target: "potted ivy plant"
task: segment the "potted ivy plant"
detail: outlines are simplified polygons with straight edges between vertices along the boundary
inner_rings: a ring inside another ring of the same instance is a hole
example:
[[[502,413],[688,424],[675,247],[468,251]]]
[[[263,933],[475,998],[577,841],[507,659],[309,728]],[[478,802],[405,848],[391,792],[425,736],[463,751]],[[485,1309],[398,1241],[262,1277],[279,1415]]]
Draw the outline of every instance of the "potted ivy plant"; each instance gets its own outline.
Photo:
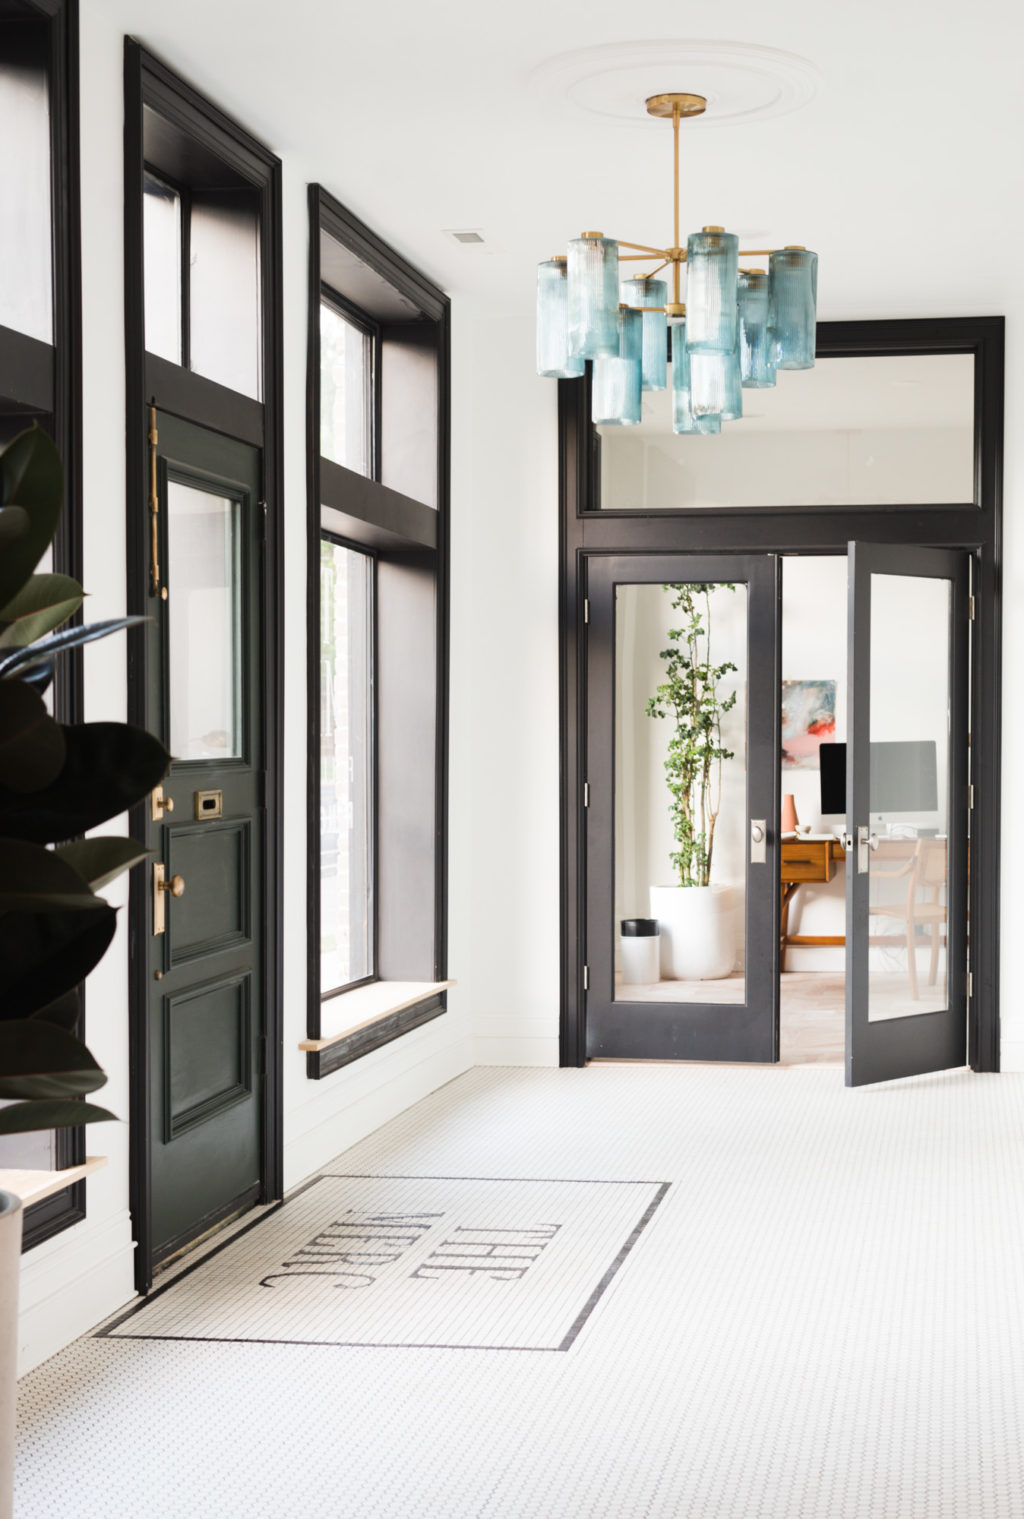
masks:
[[[717,979],[729,975],[736,963],[732,889],[711,882],[716,830],[721,803],[723,764],[734,755],[722,742],[722,719],[736,704],[737,690],[728,688],[727,677],[738,669],[732,661],[712,661],[712,591],[735,591],[732,583],[664,585],[681,625],[669,629],[669,646],[660,653],[665,675],[646,705],[647,716],[672,724],[665,766],[675,850],[669,856],[675,878],[670,885],[651,885],[651,913],[660,923],[662,976],[679,980]]]
[[[118,723],[63,724],[51,716],[46,699],[57,661],[69,650],[145,620],[134,616],[69,627],[83,600],[82,588],[67,575],[33,572],[53,540],[63,503],[63,472],[56,448],[37,426],[15,437],[0,454],[0,1100],[0,1136],[108,1120],[116,1115],[86,1099],[107,1079],[77,1032],[81,1013],[78,987],[106,952],[115,931],[116,911],[97,893],[147,853],[143,846],[126,837],[82,837],[143,799],[163,778],[171,759],[159,741],[143,730]],[[17,1336],[17,1305],[22,1226],[20,1199],[0,1191],[0,1519],[11,1514]]]

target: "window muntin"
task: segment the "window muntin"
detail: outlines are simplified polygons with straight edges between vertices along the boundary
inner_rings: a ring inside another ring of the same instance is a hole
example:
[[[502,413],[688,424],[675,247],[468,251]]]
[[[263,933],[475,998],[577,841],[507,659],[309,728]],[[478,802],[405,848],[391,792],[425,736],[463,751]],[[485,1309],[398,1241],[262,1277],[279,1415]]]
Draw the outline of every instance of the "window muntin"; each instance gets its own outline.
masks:
[[[323,299],[320,305],[320,392],[321,396],[320,447],[322,456],[371,479],[374,473],[373,424],[373,397],[374,381],[373,340],[369,332],[345,316]]]
[[[0,279],[0,324],[49,344],[53,344],[53,316],[51,128],[46,34],[44,28],[19,22],[0,22],[0,138],[5,146],[0,156],[0,246],[3,250],[3,273]]]
[[[374,718],[373,559],[326,536],[320,543],[320,598],[321,620],[320,663],[320,984],[323,997],[375,976],[374,933]]]

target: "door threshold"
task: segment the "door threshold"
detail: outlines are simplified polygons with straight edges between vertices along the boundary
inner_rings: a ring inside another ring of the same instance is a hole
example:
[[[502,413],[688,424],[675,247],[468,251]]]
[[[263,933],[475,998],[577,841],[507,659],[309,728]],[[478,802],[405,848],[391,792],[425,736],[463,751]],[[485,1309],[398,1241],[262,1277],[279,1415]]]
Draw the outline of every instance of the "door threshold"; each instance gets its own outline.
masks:
[[[181,1265],[185,1257],[249,1213],[256,1206],[261,1190],[260,1184],[256,1183],[236,1198],[199,1221],[194,1228],[170,1241],[153,1260],[152,1271],[154,1282],[171,1268]]]

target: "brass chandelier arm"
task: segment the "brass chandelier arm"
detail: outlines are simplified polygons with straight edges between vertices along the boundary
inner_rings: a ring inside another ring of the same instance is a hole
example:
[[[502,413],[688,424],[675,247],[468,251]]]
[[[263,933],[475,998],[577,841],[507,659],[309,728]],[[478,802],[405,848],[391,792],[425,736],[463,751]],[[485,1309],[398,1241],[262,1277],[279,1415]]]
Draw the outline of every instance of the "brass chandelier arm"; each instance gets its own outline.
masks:
[[[645,254],[655,254],[661,256],[667,251],[660,248],[652,247],[648,245],[638,244],[616,239],[619,246],[641,250]]]

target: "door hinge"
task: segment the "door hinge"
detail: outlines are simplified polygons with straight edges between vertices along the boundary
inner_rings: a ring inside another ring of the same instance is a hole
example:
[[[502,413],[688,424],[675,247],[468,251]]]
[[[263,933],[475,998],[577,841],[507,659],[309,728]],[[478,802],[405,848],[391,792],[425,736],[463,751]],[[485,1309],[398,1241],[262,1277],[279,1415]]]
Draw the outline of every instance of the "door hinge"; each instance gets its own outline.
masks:
[[[261,1034],[258,1041],[258,1074],[260,1078],[265,1077],[267,1072],[267,1035]]]
[[[968,790],[968,798],[967,800],[968,810],[974,810],[974,783],[968,783],[967,792]]]
[[[973,995],[973,971],[967,971],[967,996],[969,1001]]]
[[[589,788],[589,782],[584,782],[583,791],[583,804],[584,808],[589,808],[590,793]]]
[[[967,598],[967,616],[969,621],[974,621],[976,617],[976,599],[974,594],[969,594]]]
[[[589,991],[589,967],[585,964],[582,969],[582,974],[583,988],[584,992]]]
[[[583,602],[583,620],[585,624],[589,624],[589,598],[585,598]]]
[[[262,541],[266,540],[267,528],[268,508],[266,500],[260,500],[257,504],[257,530],[258,538]]]

